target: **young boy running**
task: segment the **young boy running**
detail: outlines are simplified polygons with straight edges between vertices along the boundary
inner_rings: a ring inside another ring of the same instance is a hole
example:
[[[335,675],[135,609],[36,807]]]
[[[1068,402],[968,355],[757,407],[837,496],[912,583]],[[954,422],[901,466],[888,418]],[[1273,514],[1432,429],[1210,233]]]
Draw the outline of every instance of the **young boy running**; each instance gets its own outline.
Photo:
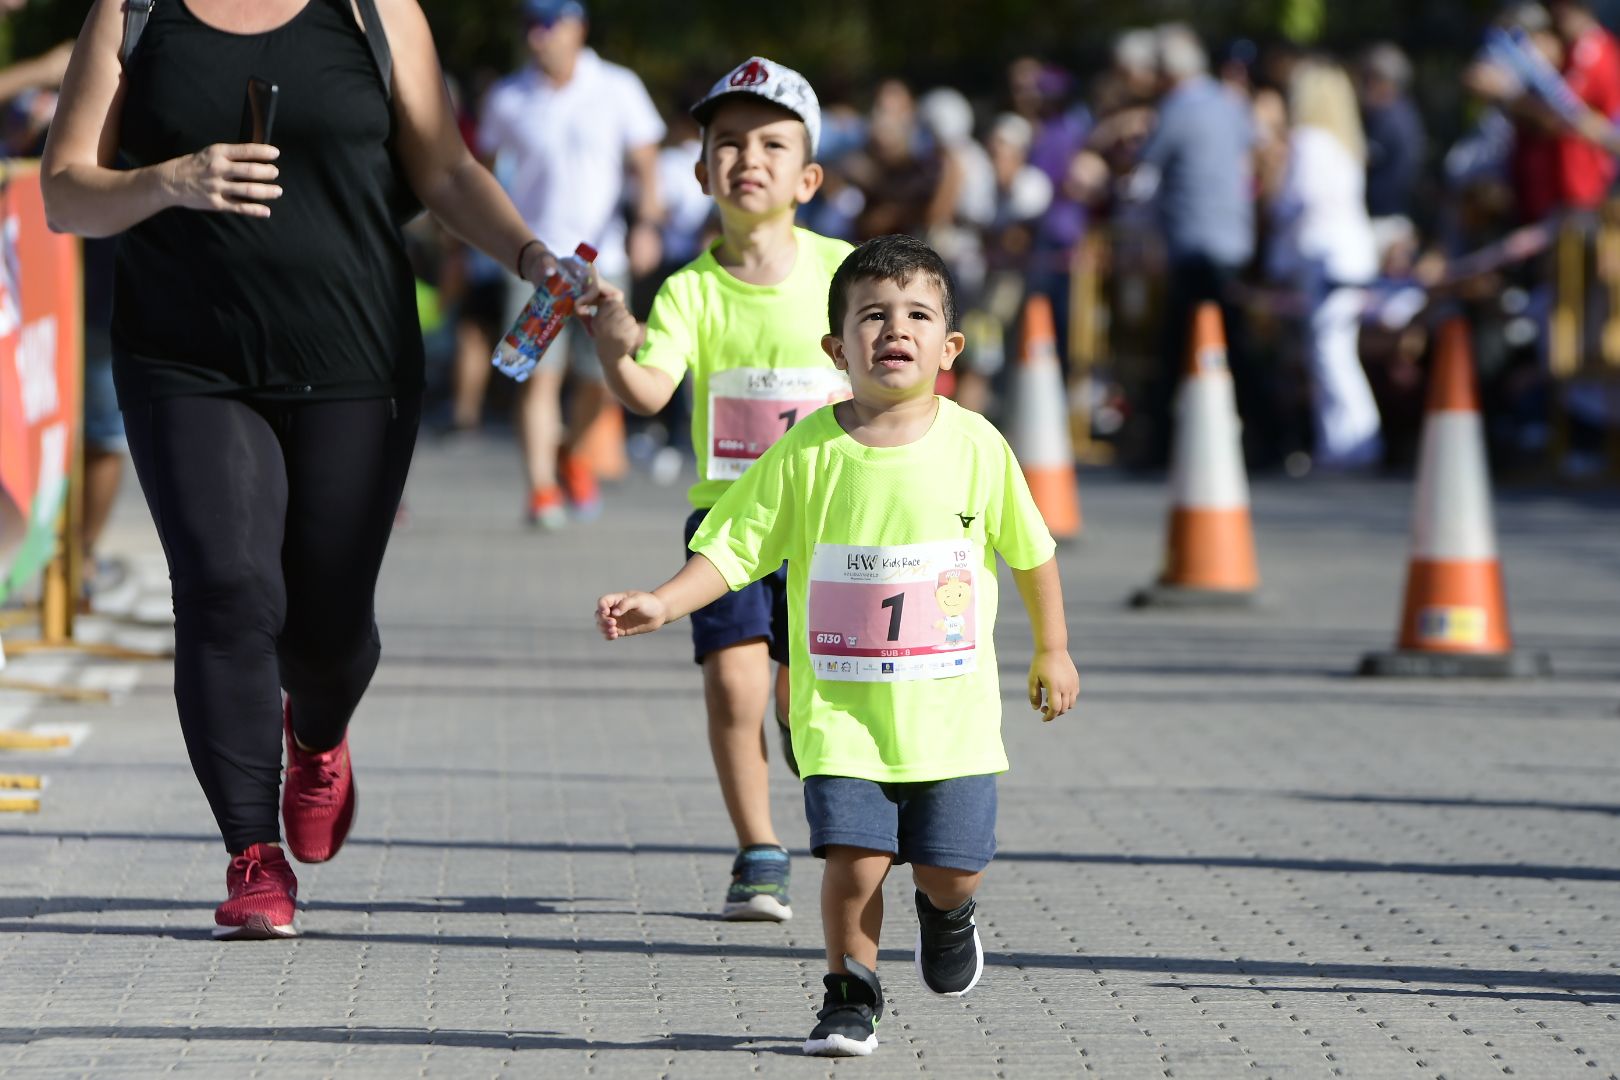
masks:
[[[688,370],[693,376],[692,438],[698,469],[682,550],[717,500],[798,419],[848,394],[848,382],[818,348],[821,310],[831,277],[851,245],[794,227],[795,210],[814,195],[824,175],[814,160],[821,118],[815,94],[801,74],[757,56],[725,75],[691,111],[703,127],[703,152],[696,176],[718,207],[722,235],[714,246],[668,279],[657,294],[644,332],[628,312],[621,294],[606,287],[595,318],[596,345],[608,384],[629,409],[652,415],[668,402]],[[739,848],[722,911],[726,919],[783,921],[791,917],[788,856],[772,826],[762,725],[773,688],[771,661],[788,664],[785,574],[775,572],[692,615],[695,660],[702,666],[711,752]],[[785,752],[788,699],[786,669],[777,668],[776,710]]]
[[[1000,733],[1001,705],[992,633],[997,605],[996,553],[1008,563],[1033,625],[1035,656],[1028,674],[1029,701],[1048,721],[1072,707],[1080,682],[1070,657],[1054,548],[1007,442],[984,419],[934,395],[935,377],[963,348],[947,269],[930,247],[909,237],[888,236],[863,244],[842,264],[831,283],[826,351],[850,379],[854,398],[803,418],[720,499],[690,543],[694,555],[677,575],[653,592],[611,593],[598,600],[597,623],[607,639],[650,632],[787,563],[789,575],[793,746],[802,774],[813,852],[826,860],[821,908],[828,966],[825,1000],[804,1052],[827,1056],[870,1055],[884,1004],[876,969],[884,880],[893,863],[912,862],[919,930],[914,955],[919,979],[934,994],[961,995],[976,985],[984,964],[972,899],[995,849],[996,775],[1008,767]]]

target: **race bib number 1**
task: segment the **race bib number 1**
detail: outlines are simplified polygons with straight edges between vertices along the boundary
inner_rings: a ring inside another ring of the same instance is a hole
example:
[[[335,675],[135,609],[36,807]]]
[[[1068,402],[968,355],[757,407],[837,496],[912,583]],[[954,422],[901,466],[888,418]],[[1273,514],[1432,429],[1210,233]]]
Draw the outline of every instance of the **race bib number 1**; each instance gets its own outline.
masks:
[[[974,671],[976,648],[977,575],[984,568],[976,543],[966,540],[887,547],[817,545],[811,562],[808,613],[810,659],[816,678],[839,681],[884,682],[945,678]]]
[[[710,440],[707,479],[730,480],[741,477],[748,467],[802,418],[825,405],[849,397],[847,377],[832,368],[740,369],[717,371],[709,378],[709,428]]]

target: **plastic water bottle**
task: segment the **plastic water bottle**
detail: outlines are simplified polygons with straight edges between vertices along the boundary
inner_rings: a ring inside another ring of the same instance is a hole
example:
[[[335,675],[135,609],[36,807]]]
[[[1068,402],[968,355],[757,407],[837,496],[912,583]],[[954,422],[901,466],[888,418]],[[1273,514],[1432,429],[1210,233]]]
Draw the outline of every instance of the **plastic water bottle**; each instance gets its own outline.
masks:
[[[513,325],[497,346],[491,362],[498,370],[519,382],[526,381],[570,314],[574,313],[576,298],[584,292],[590,280],[591,268],[597,253],[590,245],[580,243],[573,254],[558,261],[558,274],[546,279],[529,300]]]

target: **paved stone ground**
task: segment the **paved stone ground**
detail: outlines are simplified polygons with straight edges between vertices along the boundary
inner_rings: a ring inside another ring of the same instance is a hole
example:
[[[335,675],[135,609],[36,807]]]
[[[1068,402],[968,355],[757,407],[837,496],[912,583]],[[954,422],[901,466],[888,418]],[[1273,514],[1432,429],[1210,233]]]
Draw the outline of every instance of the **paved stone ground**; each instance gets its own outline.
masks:
[[[677,565],[678,491],[631,481],[599,522],[551,537],[519,528],[515,456],[502,444],[424,445],[381,592],[385,662],[353,728],[361,797],[357,831],[338,861],[300,869],[303,937],[293,942],[216,944],[207,936],[226,861],[182,752],[163,663],[138,667],[30,658],[10,673],[128,687],[111,706],[40,706],[0,694],[7,724],[89,723],[90,731],[71,755],[0,758],[0,771],[30,768],[50,776],[42,813],[0,819],[0,1077],[154,1076],[871,1077],[1614,1077],[1620,1070],[1620,497],[1512,493],[1497,510],[1519,641],[1554,655],[1556,679],[1504,684],[1363,681],[1348,675],[1361,653],[1390,643],[1404,570],[1408,486],[1395,483],[1260,483],[1255,513],[1270,607],[1252,615],[1126,614],[1119,601],[1154,569],[1164,500],[1159,486],[1086,475],[1087,538],[1061,555],[1083,697],[1077,713],[1045,727],[1018,704],[1029,630],[1014,600],[1000,626],[1013,771],[1004,783],[999,856],[980,901],[989,960],[983,984],[963,1001],[929,997],[911,976],[909,887],[893,878],[883,968],[891,1003],[876,1058],[832,1063],[798,1055],[820,997],[819,864],[796,858],[795,920],[781,927],[717,921],[732,845],[703,741],[700,691],[684,630],[608,647],[590,633],[591,600],[609,586],[654,584]],[[775,803],[784,837],[801,849],[806,835],[796,785],[778,765]],[[156,553],[131,500],[114,536],[151,573]]]

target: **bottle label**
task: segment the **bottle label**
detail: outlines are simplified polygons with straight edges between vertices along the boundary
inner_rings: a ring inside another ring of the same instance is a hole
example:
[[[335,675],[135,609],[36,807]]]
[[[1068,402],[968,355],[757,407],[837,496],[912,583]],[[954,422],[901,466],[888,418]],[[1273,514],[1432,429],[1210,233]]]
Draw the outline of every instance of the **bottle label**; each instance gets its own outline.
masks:
[[[847,376],[833,368],[787,368],[773,369],[739,368],[716,372],[709,377],[709,447],[707,480],[734,480],[800,420],[822,406],[849,398],[850,392]]]
[[[497,348],[493,362],[497,369],[519,381],[524,381],[537,365],[543,353],[560,331],[573,305],[573,296],[542,289],[537,289]]]
[[[807,626],[811,667],[817,678],[830,681],[891,682],[953,677],[974,671],[976,658],[977,593],[975,575],[985,571],[978,544],[970,539],[897,546],[816,545],[811,559]]]

